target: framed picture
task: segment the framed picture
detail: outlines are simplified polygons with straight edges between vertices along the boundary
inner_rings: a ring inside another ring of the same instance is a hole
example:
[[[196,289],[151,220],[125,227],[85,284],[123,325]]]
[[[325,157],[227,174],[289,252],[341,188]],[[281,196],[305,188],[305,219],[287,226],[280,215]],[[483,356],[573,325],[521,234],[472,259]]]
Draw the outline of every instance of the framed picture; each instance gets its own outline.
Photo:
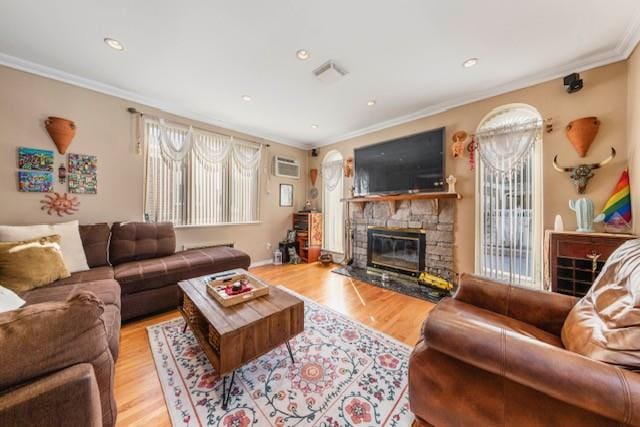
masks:
[[[81,194],[97,194],[97,157],[92,155],[76,154],[70,153],[68,157],[68,185],[70,193]]]
[[[53,171],[54,155],[53,151],[20,147],[18,149],[18,169],[51,172]]]
[[[53,192],[53,174],[49,172],[35,171],[18,171],[18,183],[19,191],[24,192]]]
[[[279,199],[281,207],[293,207],[293,184],[280,184],[280,197]]]

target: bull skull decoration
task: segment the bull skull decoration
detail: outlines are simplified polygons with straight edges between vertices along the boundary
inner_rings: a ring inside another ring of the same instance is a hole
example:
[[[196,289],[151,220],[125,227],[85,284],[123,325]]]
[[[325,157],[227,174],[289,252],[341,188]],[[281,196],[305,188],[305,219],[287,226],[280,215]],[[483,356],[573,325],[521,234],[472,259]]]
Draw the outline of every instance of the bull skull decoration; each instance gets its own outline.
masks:
[[[598,163],[584,164],[568,167],[562,167],[557,164],[557,154],[553,160],[553,168],[559,172],[570,172],[570,178],[575,186],[579,194],[584,194],[588,181],[594,176],[593,171],[600,168],[614,159],[616,155],[615,149],[611,146],[611,154],[604,160]]]

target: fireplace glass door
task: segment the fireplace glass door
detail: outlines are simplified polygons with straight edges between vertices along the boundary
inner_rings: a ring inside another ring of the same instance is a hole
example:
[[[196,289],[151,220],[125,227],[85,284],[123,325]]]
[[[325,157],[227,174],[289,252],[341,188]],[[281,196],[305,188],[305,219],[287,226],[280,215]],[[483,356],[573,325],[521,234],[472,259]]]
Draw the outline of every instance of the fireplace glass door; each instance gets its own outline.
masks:
[[[368,233],[368,248],[367,252],[368,258],[368,266],[412,275],[416,275],[424,269],[424,253],[425,237],[424,233],[404,230],[400,231],[390,229],[370,229]]]

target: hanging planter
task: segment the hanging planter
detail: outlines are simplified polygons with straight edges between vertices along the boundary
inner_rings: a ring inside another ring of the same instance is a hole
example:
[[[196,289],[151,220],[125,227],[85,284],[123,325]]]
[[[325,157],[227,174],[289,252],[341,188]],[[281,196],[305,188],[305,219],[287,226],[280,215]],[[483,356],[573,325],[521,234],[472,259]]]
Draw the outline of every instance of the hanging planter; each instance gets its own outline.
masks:
[[[65,154],[66,151],[76,133],[76,126],[74,122],[70,120],[62,118],[49,116],[45,123],[46,129],[56,146],[60,154]]]
[[[586,117],[574,120],[569,123],[566,128],[566,135],[579,155],[581,157],[585,157],[598,132],[601,123],[597,117]]]

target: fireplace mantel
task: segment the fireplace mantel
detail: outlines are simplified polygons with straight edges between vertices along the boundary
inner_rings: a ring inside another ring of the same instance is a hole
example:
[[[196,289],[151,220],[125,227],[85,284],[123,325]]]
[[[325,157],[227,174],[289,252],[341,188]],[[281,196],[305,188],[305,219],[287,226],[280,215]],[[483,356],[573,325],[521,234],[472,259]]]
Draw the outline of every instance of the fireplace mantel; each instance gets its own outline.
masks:
[[[441,192],[430,192],[428,193],[407,193],[388,195],[375,195],[359,197],[346,198],[341,200],[341,201],[357,205],[362,211],[364,204],[372,202],[387,202],[393,215],[396,211],[396,202],[406,200],[422,200],[427,199],[432,200],[438,212],[438,199],[455,199],[459,200],[463,198],[459,193]]]

